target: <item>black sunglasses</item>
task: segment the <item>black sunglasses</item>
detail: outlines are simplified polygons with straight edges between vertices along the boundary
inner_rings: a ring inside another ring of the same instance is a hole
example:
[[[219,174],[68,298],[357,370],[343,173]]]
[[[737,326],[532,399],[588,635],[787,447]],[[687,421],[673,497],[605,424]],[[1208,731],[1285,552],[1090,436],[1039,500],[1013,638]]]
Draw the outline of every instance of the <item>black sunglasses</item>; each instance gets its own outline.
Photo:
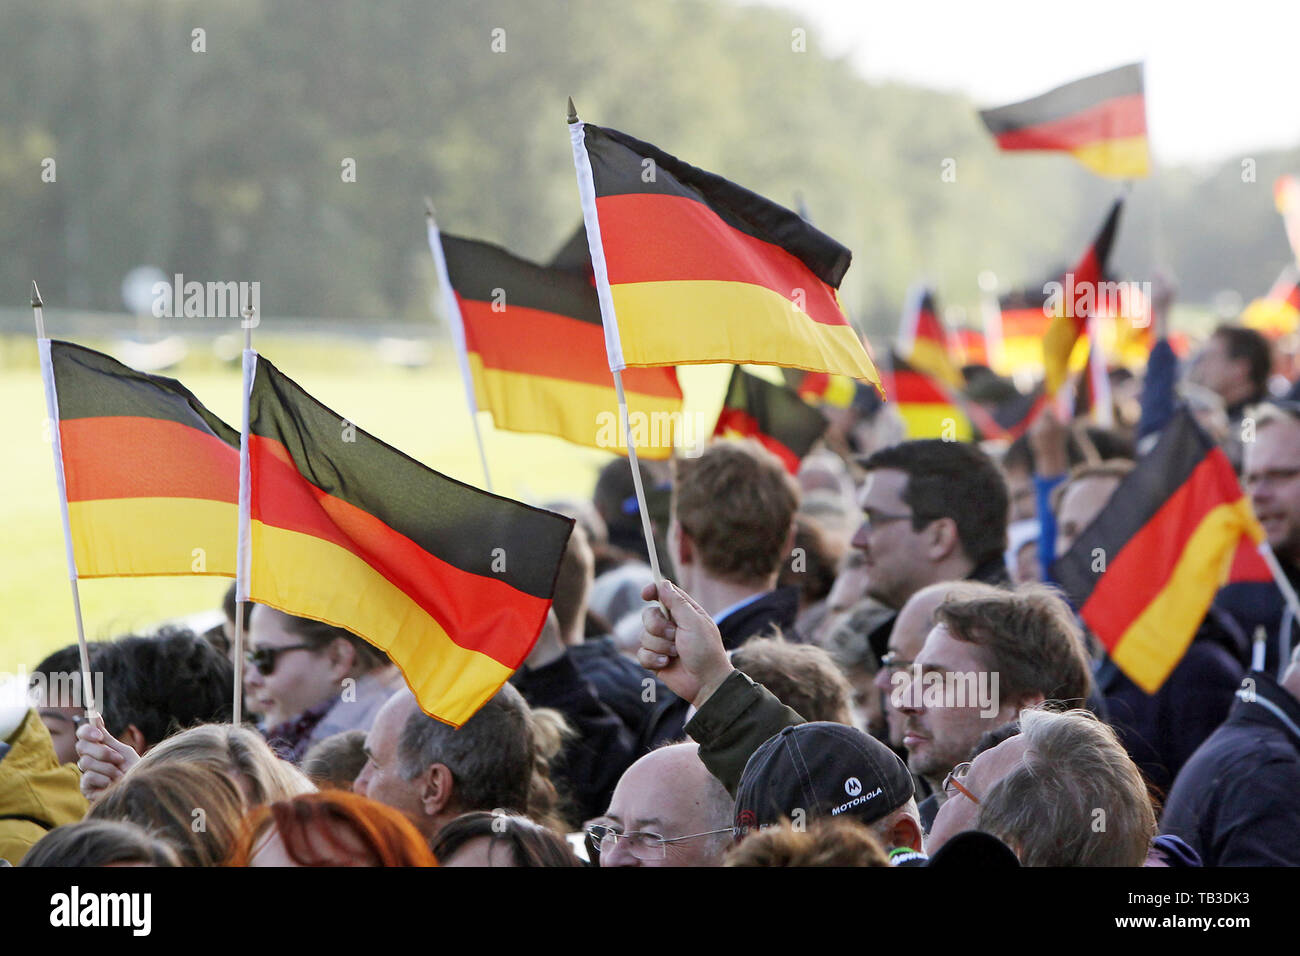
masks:
[[[299,644],[280,647],[264,647],[245,651],[245,660],[256,668],[264,676],[270,676],[274,671],[280,654],[289,651],[299,649],[314,649],[310,644]]]

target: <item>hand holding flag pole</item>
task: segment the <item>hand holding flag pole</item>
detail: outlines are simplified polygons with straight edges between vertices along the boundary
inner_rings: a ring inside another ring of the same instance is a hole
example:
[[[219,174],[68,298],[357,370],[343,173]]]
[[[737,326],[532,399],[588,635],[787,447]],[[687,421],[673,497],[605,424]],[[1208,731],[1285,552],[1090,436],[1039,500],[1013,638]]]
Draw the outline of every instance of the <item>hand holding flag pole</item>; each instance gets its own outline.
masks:
[[[86,640],[79,596],[79,584],[71,532],[59,422],[58,403],[50,351],[50,341],[46,335],[43,318],[43,301],[37,285],[33,280],[31,304],[33,310],[55,468],[56,483],[58,491],[64,532],[66,556],[72,595],[81,670],[81,686],[86,717],[97,726],[104,727],[98,710],[91,681],[88,647]]]

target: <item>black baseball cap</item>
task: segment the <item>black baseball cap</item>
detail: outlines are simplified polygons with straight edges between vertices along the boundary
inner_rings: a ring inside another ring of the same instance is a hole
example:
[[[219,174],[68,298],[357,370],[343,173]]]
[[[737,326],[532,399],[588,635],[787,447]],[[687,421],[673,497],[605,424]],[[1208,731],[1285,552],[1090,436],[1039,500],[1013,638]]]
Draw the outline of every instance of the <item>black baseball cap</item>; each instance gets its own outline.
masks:
[[[914,796],[914,781],[902,760],[886,745],[856,728],[832,722],[812,722],[787,727],[763,743],[751,756],[743,772],[736,792],[735,821],[739,837],[749,828],[778,824],[782,818],[796,819],[798,810],[808,818],[848,816],[866,824],[878,821],[905,804]]]

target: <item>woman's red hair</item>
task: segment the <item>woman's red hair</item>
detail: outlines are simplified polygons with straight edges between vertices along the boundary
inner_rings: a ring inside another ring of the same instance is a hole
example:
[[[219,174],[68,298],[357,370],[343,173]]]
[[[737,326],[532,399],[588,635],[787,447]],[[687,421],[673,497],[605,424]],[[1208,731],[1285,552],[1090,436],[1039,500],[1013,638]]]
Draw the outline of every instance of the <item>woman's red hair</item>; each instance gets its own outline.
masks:
[[[258,807],[247,816],[243,830],[230,859],[230,866],[248,866],[255,848],[273,824],[289,855],[299,866],[312,867],[344,865],[339,861],[351,861],[353,865],[395,867],[436,866],[437,862],[423,837],[401,813],[387,806],[353,793],[334,789],[302,795]],[[314,848],[324,844],[330,851],[324,856]],[[340,832],[345,831],[354,838],[347,841]]]

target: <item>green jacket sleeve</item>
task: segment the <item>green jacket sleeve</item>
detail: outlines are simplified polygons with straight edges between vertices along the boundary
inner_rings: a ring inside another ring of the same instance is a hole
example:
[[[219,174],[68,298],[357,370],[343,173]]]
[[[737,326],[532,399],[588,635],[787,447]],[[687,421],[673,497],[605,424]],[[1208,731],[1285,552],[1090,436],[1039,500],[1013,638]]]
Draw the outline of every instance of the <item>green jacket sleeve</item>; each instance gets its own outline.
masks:
[[[708,770],[719,779],[734,798],[743,771],[750,757],[761,744],[787,726],[802,724],[805,720],[764,687],[737,669],[728,677],[699,709],[685,727],[686,733],[700,745],[699,755]]]

